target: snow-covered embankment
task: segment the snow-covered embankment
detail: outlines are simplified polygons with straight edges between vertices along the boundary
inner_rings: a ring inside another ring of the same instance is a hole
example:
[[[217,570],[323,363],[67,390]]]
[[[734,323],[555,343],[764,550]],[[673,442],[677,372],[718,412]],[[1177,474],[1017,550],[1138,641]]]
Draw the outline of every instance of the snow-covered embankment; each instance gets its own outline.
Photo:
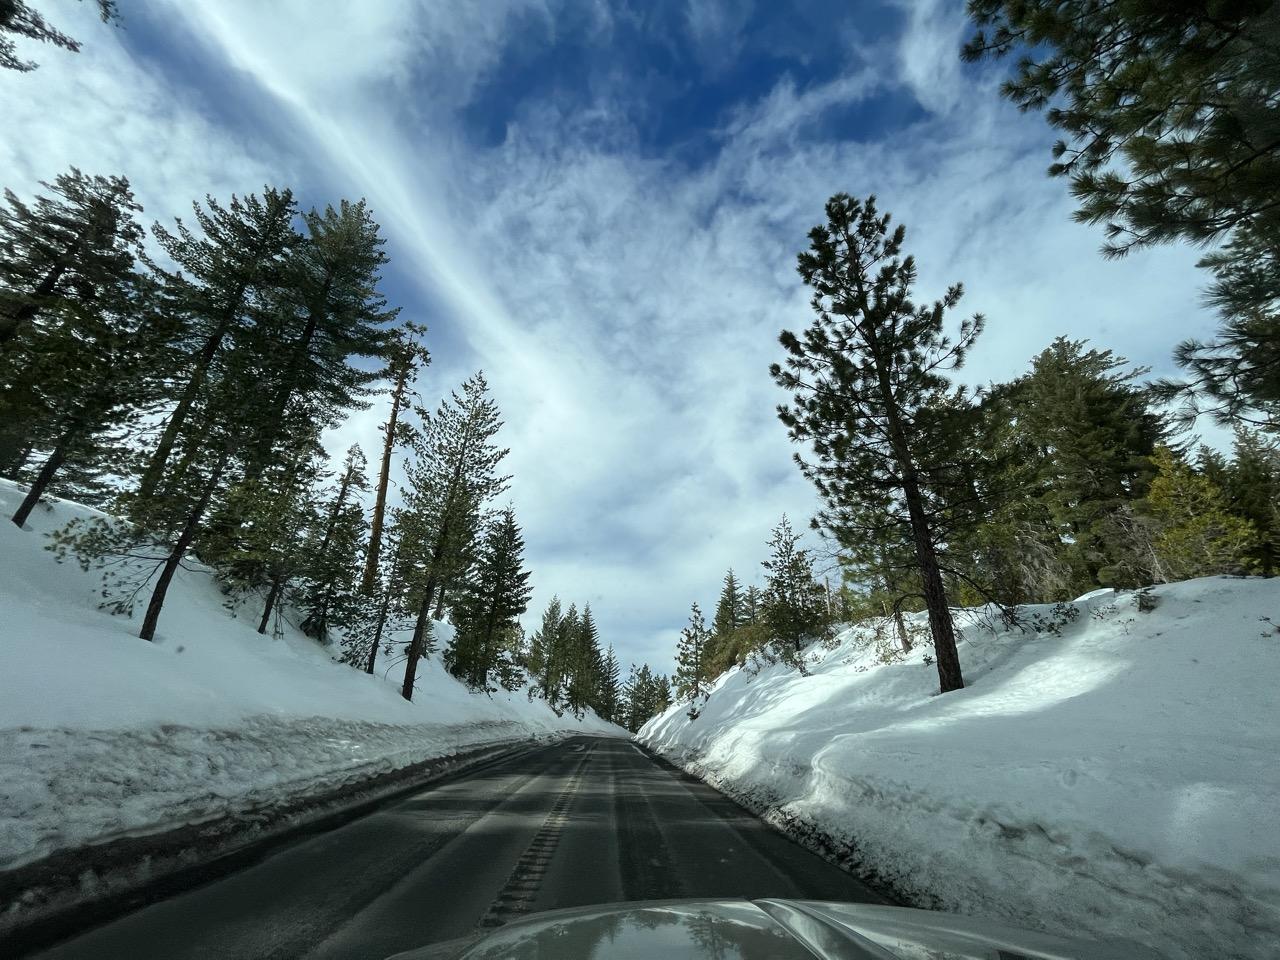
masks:
[[[400,667],[385,663],[371,676],[332,661],[333,651],[286,625],[283,638],[257,635],[254,610],[233,617],[208,570],[180,570],[169,593],[156,643],[137,639],[138,615],[132,620],[99,611],[100,578],[71,562],[57,564],[44,534],[91,510],[66,502],[38,508],[24,531],[6,520],[19,499],[19,488],[0,481],[0,709],[0,873],[29,867],[64,852],[272,810],[295,810],[311,796],[326,796],[443,757],[484,747],[586,732],[624,735],[622,729],[594,718],[557,717],[543,702],[522,692],[473,695],[443,670],[437,656],[420,665],[414,702],[399,697]],[[437,623],[437,641],[443,645],[450,627]]]
[[[1274,958],[1280,941],[1280,706],[1280,580],[1211,578],[1154,588],[1142,605],[1137,594],[1101,592],[1060,608],[1028,608],[1023,616],[1056,623],[1056,633],[1006,629],[978,611],[962,612],[960,652],[968,688],[941,696],[924,647],[894,663],[892,634],[864,626],[842,632],[834,649],[816,651],[809,677],[779,666],[723,676],[696,721],[677,705],[641,729],[638,739],[804,840],[889,884],[914,903],[1064,932],[1119,935],[1150,944],[1173,957]]]

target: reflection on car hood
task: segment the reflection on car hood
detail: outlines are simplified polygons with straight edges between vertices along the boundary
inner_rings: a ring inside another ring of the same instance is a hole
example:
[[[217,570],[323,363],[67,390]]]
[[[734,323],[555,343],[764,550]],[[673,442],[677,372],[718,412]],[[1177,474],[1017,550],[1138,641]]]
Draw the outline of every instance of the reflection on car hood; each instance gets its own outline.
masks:
[[[1021,930],[977,919],[914,909],[868,905],[770,899],[766,900],[658,901],[561,910],[535,915],[489,932],[397,955],[393,960],[608,960],[655,958],[659,960],[755,960],[811,960],[815,957],[836,960],[1160,960],[1152,950],[1130,942],[1080,940]]]

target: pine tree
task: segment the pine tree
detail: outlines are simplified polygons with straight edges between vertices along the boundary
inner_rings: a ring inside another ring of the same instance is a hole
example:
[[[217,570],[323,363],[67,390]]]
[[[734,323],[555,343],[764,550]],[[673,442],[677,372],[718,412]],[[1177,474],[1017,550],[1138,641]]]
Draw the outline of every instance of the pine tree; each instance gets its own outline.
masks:
[[[42,186],[47,190],[28,205],[9,190],[5,191],[6,208],[0,209],[0,474],[13,477],[30,451],[42,426],[68,413],[89,384],[100,379],[103,363],[97,352],[143,324],[133,318],[137,263],[141,257],[142,232],[134,217],[141,211],[125,178],[87,176],[74,168]]]
[[[304,633],[327,644],[332,626],[345,626],[357,615],[358,605],[356,578],[364,548],[367,525],[359,494],[369,491],[366,476],[367,461],[358,445],[353,445],[347,452],[331,495],[322,507],[322,525],[313,530],[304,552],[306,563],[301,575],[303,586],[300,604],[305,616],[300,626]]]
[[[770,557],[762,563],[766,575],[762,601],[764,622],[767,626],[770,638],[785,661],[803,667],[803,647],[809,641],[823,637],[827,628],[822,588],[815,581],[807,551],[799,547],[799,538],[785,515],[773,531],[769,541]]]
[[[597,694],[598,712],[602,719],[612,722],[618,722],[621,706],[621,688],[620,665],[613,646],[609,645],[605,656],[599,682],[599,689]]]
[[[715,635],[727,637],[744,622],[741,591],[731,567],[724,577],[722,591],[718,601],[713,623]]]
[[[266,337],[270,347],[263,352],[277,361],[266,368],[263,386],[269,392],[246,468],[250,477],[271,460],[273,446],[288,435],[288,414],[291,404],[302,404],[312,418],[320,411],[328,411],[334,420],[347,410],[363,408],[370,383],[378,377],[361,360],[383,357],[389,348],[387,325],[395,319],[399,308],[389,308],[378,288],[381,270],[387,262],[377,228],[363,201],[353,204],[344,200],[337,210],[328,206],[323,214],[313,210],[303,215],[306,231],[293,248],[287,264],[286,283],[275,292],[278,299],[264,311],[258,335]]]
[[[1158,580],[1172,581],[1210,575],[1246,572],[1250,566],[1250,555],[1257,552],[1258,534],[1249,521],[1232,514],[1226,495],[1204,476],[1197,474],[1191,466],[1179,460],[1170,449],[1161,446],[1153,457],[1158,472],[1151,484],[1146,503],[1147,508],[1160,527],[1153,545],[1160,564],[1153,572]]]
[[[397,332],[389,348],[387,366],[383,374],[390,384],[389,392],[391,404],[387,419],[381,428],[383,439],[383,451],[371,522],[370,545],[362,577],[361,588],[366,593],[372,593],[378,577],[378,566],[382,546],[384,519],[392,456],[396,448],[410,443],[414,435],[412,428],[399,418],[408,408],[414,396],[412,384],[419,372],[430,364],[430,355],[420,341],[427,328],[412,322],[406,322]]]
[[[494,691],[493,680],[514,665],[509,641],[518,630],[518,617],[526,611],[531,590],[527,583],[530,575],[523,567],[523,540],[511,506],[494,515],[488,525],[475,567],[469,574],[460,600],[454,610],[455,634],[446,651],[444,661],[447,668],[474,690]]]
[[[449,402],[442,403],[433,417],[418,407],[424,430],[414,443],[415,460],[408,469],[409,488],[406,497],[406,535],[413,562],[407,575],[416,598],[415,630],[408,651],[402,695],[411,700],[417,664],[422,652],[433,601],[442,582],[458,580],[470,566],[485,504],[505,489],[509,478],[497,474],[498,465],[508,452],[492,442],[502,423],[481,373],[464,383],[461,395],[455,392]]]
[[[604,665],[604,657],[600,648],[598,630],[589,603],[584,606],[578,622],[578,628],[573,641],[573,670],[569,686],[569,705],[579,714],[589,707],[598,713],[600,705],[598,697]]]
[[[0,5],[0,69],[7,69],[23,72],[34,70],[37,66],[35,62],[20,59],[17,54],[17,47],[11,35],[49,44],[73,52],[80,52],[81,43],[51,25],[24,0],[5,0]],[[118,19],[116,0],[95,0],[100,17],[105,24]]]
[[[1165,397],[1188,399],[1187,420],[1203,408],[1226,423],[1257,410],[1273,426],[1280,403],[1280,311],[1280,276],[1275,267],[1280,245],[1280,213],[1273,184],[1280,181],[1280,66],[1280,7],[1268,0],[1228,4],[1194,0],[1172,7],[1161,0],[1068,4],[1050,0],[969,0],[968,10],[980,29],[962,51],[967,60],[1018,55],[1017,71],[1003,84],[1002,93],[1022,108],[1040,110],[1065,136],[1054,145],[1050,175],[1067,177],[1079,205],[1075,219],[1106,226],[1105,254],[1116,257],[1146,245],[1183,240],[1221,245],[1200,262],[1215,275],[1209,298],[1223,313],[1221,335],[1207,343],[1189,339],[1174,355],[1191,376],[1187,382],[1164,381]]]
[[[711,635],[698,604],[693,602],[688,625],[681,630],[677,648],[675,677],[677,695],[690,704],[690,719],[696,718],[700,701],[705,697],[707,680],[705,654]]]
[[[785,330],[779,340],[787,353],[786,370],[776,363],[770,370],[778,384],[793,392],[792,404],[778,410],[794,441],[812,444],[817,459],[810,461],[796,455],[801,468],[815,484],[826,505],[818,521],[847,549],[862,539],[881,544],[906,535],[915,554],[934,641],[941,691],[947,692],[964,686],[938,551],[944,522],[956,522],[959,465],[952,457],[964,432],[966,406],[950,390],[944,371],[958,366],[984,324],[979,315],[963,322],[955,344],[943,335],[944,316],[958,303],[963,289],[956,284],[933,306],[916,306],[909,297],[917,274],[913,257],[900,257],[905,232],[901,225],[890,234],[888,215],[878,216],[873,197],[863,203],[841,193],[826,204],[828,223],[810,231],[811,249],[799,255],[799,270],[806,284],[813,287],[814,322],[801,336]]]
[[[98,293],[98,307],[91,317],[79,316],[73,330],[63,329],[41,348],[41,368],[57,364],[62,383],[42,375],[41,388],[46,409],[38,423],[26,422],[18,462],[40,452],[29,475],[24,471],[17,476],[28,481],[28,494],[12,518],[19,527],[47,490],[56,489],[81,501],[100,502],[113,484],[99,479],[104,472],[118,477],[128,472],[123,439],[138,423],[159,393],[168,343],[176,329],[171,318],[156,308],[149,281],[136,276],[123,286]]]
[[[534,633],[530,641],[527,665],[532,682],[529,694],[531,698],[536,692],[544,698],[553,709],[559,710],[564,674],[564,666],[560,656],[562,652],[558,643],[563,615],[559,597],[553,597],[544,611],[539,629]]]
[[[211,197],[193,207],[198,233],[179,220],[172,232],[158,225],[152,229],[160,246],[181,271],[162,275],[174,308],[189,318],[181,349],[186,359],[174,380],[174,405],[143,469],[133,503],[144,509],[158,492],[183,433],[200,437],[208,431],[208,423],[195,422],[198,429],[188,430],[188,422],[202,405],[211,418],[222,414],[209,401],[212,385],[231,350],[240,345],[242,356],[231,365],[246,381],[222,393],[235,398],[251,391],[260,404],[248,424],[261,426],[267,418],[261,404],[265,341],[253,342],[254,326],[274,328],[273,312],[278,309],[282,290],[289,278],[288,264],[300,239],[292,224],[297,211],[290,191],[265,190],[263,196],[233,197],[225,208]],[[176,483],[192,458],[187,456],[167,480]]]
[[[1263,576],[1274,576],[1280,568],[1280,442],[1273,437],[1238,426],[1235,435],[1232,462],[1217,485],[1229,496],[1231,512],[1248,521],[1257,533],[1256,545],[1249,558],[1251,564]],[[1206,478],[1213,482],[1212,476]]]
[[[1074,596],[1100,585],[1133,586],[1115,580],[1116,543],[1104,530],[1106,517],[1122,505],[1142,499],[1154,473],[1150,458],[1157,445],[1164,442],[1168,428],[1150,404],[1149,393],[1135,382],[1146,370],[1129,367],[1127,361],[1108,350],[1085,349],[1085,343],[1061,337],[1033,360],[1031,372],[1003,390],[1004,408],[999,412],[1016,436],[1010,455],[987,458],[1011,464],[1003,485],[1013,493],[1012,514],[1029,524],[1047,520],[1045,534],[1053,550],[1073,573],[1062,591]],[[1023,537],[1016,541],[1016,550],[1024,560],[1036,552],[1034,538]]]
[[[966,60],[1019,54],[1015,74],[1003,84],[1002,94],[1024,109],[1046,110],[1047,119],[1067,137],[1055,145],[1051,175],[1068,177],[1080,205],[1076,219],[1107,225],[1107,253],[1122,254],[1135,247],[1182,238],[1203,244],[1244,223],[1280,223],[1275,209],[1273,184],[1280,182],[1280,143],[1274,135],[1280,120],[1280,62],[1274,54],[1280,39],[1280,12],[1269,2],[1222,4],[1193,0],[1173,10],[1160,0],[1114,3],[1065,4],[1054,0],[968,0],[969,13],[980,29],[963,49]]]
[[[759,588],[752,584],[747,587],[743,597],[743,609],[744,624],[755,624],[760,620],[762,607],[762,598]]]

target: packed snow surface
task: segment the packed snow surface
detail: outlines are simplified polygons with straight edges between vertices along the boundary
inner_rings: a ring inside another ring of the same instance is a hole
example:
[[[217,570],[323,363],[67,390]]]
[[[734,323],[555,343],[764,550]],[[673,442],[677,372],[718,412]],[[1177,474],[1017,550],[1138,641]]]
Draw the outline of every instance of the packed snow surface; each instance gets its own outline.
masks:
[[[169,592],[154,644],[136,636],[146,596],[132,619],[100,611],[101,576],[70,561],[60,564],[46,548],[48,532],[94,511],[65,501],[37,509],[23,531],[7,521],[20,499],[21,489],[0,480],[0,827],[0,869],[16,867],[57,851],[127,835],[145,834],[340,787],[435,757],[496,743],[585,732],[625,734],[595,717],[558,717],[541,701],[522,692],[475,695],[444,671],[437,656],[420,664],[414,702],[398,695],[403,669],[394,656],[371,676],[333,661],[336,652],[286,624],[281,637],[257,634],[257,610],[246,606],[234,617],[210,572],[197,566],[179,572]],[[436,641],[442,647],[450,628],[436,623]]]
[[[1010,627],[985,609],[958,612],[966,689],[940,695],[927,641],[903,656],[888,624],[863,624],[841,632],[832,646],[811,648],[807,676],[781,665],[735,670],[721,678],[694,721],[680,704],[646,724],[638,739],[776,821],[925,905],[1067,933],[1126,936],[1176,957],[1280,957],[1280,708],[1280,580],[1208,578],[1153,588],[1147,595],[1098,591],[1070,604],[1022,609],[1024,628]],[[916,616],[909,626],[924,641],[925,621]]]

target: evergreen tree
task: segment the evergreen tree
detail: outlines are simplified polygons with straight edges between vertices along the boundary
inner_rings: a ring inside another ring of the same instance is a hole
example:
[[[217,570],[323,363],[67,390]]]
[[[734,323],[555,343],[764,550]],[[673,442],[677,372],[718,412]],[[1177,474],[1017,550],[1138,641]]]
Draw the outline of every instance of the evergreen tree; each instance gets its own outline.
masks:
[[[527,666],[532,682],[529,694],[531,698],[536,691],[558,712],[564,676],[562,653],[558,640],[561,634],[562,609],[559,597],[553,597],[543,614],[540,627],[531,637],[527,659]]]
[[[363,555],[367,528],[360,494],[368,491],[366,474],[367,462],[358,445],[353,445],[347,452],[331,494],[322,508],[323,523],[314,530],[304,551],[306,563],[301,575],[303,585],[300,606],[305,615],[300,628],[307,634],[327,644],[332,626],[347,626],[358,613],[357,580],[360,559]]]
[[[334,420],[348,409],[362,408],[371,383],[378,375],[352,360],[383,357],[389,347],[386,325],[395,319],[399,308],[389,308],[378,288],[381,268],[387,263],[378,229],[363,201],[353,204],[344,200],[337,210],[328,206],[323,214],[313,210],[303,216],[306,232],[293,247],[287,266],[286,283],[275,292],[279,300],[264,313],[258,334],[268,337],[264,353],[277,360],[264,372],[268,397],[246,469],[250,477],[272,458],[272,446],[288,435],[289,404],[302,404],[313,419],[319,411],[327,411]]]
[[[1256,546],[1249,556],[1250,565],[1264,576],[1274,576],[1280,567],[1280,443],[1273,437],[1238,426],[1235,435],[1232,462],[1217,485],[1229,496],[1231,512],[1250,523],[1257,534]]]
[[[383,533],[391,563],[381,567],[372,591],[361,582],[360,595],[363,601],[360,612],[352,628],[345,633],[343,639],[344,651],[343,660],[369,674],[374,674],[378,654],[384,647],[390,650],[387,638],[393,632],[411,628],[414,622],[407,614],[408,589],[404,577],[406,561],[398,522],[394,520]]]
[[[610,645],[605,655],[599,683],[599,688],[596,699],[598,704],[597,711],[601,718],[611,722],[618,722],[621,708],[621,686],[620,665],[613,647]]]
[[[121,177],[86,176],[74,168],[43,186],[48,193],[37,196],[32,204],[23,203],[10,189],[5,191],[5,207],[0,209],[0,473],[12,478],[37,441],[38,430],[52,419],[65,418],[83,397],[86,388],[103,379],[104,361],[97,351],[110,349],[146,323],[135,319],[132,312],[147,313],[137,302],[136,266],[141,256],[142,232],[134,216],[140,212],[127,180]]]
[[[730,568],[724,577],[722,591],[718,601],[713,623],[715,635],[728,637],[745,621],[743,613],[743,598],[732,568]]]
[[[412,385],[418,373],[430,363],[430,355],[420,341],[427,328],[407,321],[396,333],[389,348],[387,366],[382,375],[389,381],[391,405],[386,422],[382,425],[383,451],[371,522],[370,545],[362,575],[361,588],[366,593],[372,593],[378,577],[378,566],[382,545],[384,520],[392,457],[395,449],[412,441],[414,432],[408,423],[401,420],[401,414],[407,410],[413,398]]]
[[[7,69],[23,72],[34,70],[37,66],[36,62],[19,59],[13,36],[51,44],[71,52],[80,52],[81,43],[48,23],[39,12],[24,0],[3,0],[0,4],[0,69]],[[116,0],[94,0],[103,23],[119,19]]]
[[[584,606],[581,616],[577,618],[577,629],[569,635],[571,673],[569,678],[567,703],[575,713],[581,715],[587,706],[598,711],[599,705],[598,696],[604,661],[599,645],[598,631],[589,603]],[[567,621],[574,616],[576,610],[571,606]]]
[[[753,584],[747,587],[743,597],[742,612],[745,624],[756,624],[760,619],[763,605],[760,589]]]
[[[1031,372],[1004,390],[1004,407],[998,412],[1015,435],[1013,449],[989,459],[1009,466],[1003,485],[1013,494],[1012,515],[1030,526],[1047,521],[1044,537],[1072,573],[1058,592],[1074,596],[1101,585],[1133,586],[1116,580],[1115,559],[1119,546],[1106,531],[1106,518],[1122,505],[1142,499],[1154,473],[1150,458],[1157,445],[1165,441],[1166,428],[1159,414],[1151,408],[1148,392],[1135,382],[1145,371],[1106,350],[1086,349],[1083,342],[1060,338],[1033,360]],[[1036,538],[1023,536],[1013,542],[1024,563],[1037,552]]]
[[[267,344],[263,337],[254,342],[255,327],[276,329],[275,314],[289,276],[289,262],[300,239],[292,225],[297,210],[290,192],[266,189],[263,196],[234,197],[225,208],[211,197],[193,207],[198,233],[179,220],[172,232],[158,225],[153,228],[157,242],[181,272],[163,274],[172,307],[187,317],[186,331],[179,349],[185,358],[173,382],[174,403],[142,472],[133,502],[144,510],[157,493],[183,434],[196,439],[187,448],[198,452],[210,425],[196,417],[195,429],[188,429],[191,418],[202,408],[210,419],[226,414],[208,401],[215,381],[233,370],[243,378],[237,385],[228,383],[222,397],[239,398],[251,393],[258,402],[254,415],[237,432],[251,435],[268,420],[260,400]],[[167,483],[177,482],[193,457],[188,455],[171,474]],[[228,363],[228,353],[239,346],[240,357]]]
[[[707,668],[705,656],[708,643],[712,633],[707,629],[703,615],[696,601],[692,606],[688,625],[681,630],[677,649],[675,678],[677,695],[690,704],[690,719],[697,718],[699,702],[707,695]]]
[[[815,582],[807,552],[798,546],[799,539],[785,515],[773,531],[769,541],[770,557],[761,564],[767,573],[763,597],[763,618],[770,636],[785,661],[803,667],[803,648],[806,642],[823,636],[826,630],[825,603],[821,587]]]
[[[1019,54],[1017,68],[1001,91],[1022,109],[1042,110],[1066,138],[1055,145],[1051,175],[1068,177],[1080,205],[1076,219],[1107,225],[1108,253],[1121,255],[1134,247],[1184,238],[1198,243],[1215,239],[1243,223],[1280,223],[1273,184],[1280,182],[1280,144],[1275,135],[1280,118],[1280,11],[1268,0],[1230,4],[1191,0],[1174,10],[1160,0],[1071,4],[1050,0],[968,0],[969,13],[980,29],[963,49],[966,60]]]
[[[492,442],[502,423],[481,373],[464,383],[461,395],[456,392],[432,416],[417,408],[424,428],[413,444],[417,460],[408,468],[409,489],[406,496],[406,535],[413,562],[407,576],[417,599],[415,629],[408,651],[402,695],[411,700],[418,659],[422,654],[433,601],[442,582],[456,580],[470,567],[485,504],[505,489],[509,478],[497,474],[498,465],[508,452]]]
[[[531,590],[527,583],[530,575],[523,567],[523,540],[512,509],[508,507],[494,516],[488,525],[475,567],[470,573],[460,600],[454,610],[455,634],[445,653],[446,668],[474,690],[494,691],[493,680],[516,665],[510,639],[519,632],[518,617],[526,611]]]
[[[295,581],[307,567],[305,533],[322,523],[319,505],[313,487],[321,472],[322,450],[314,434],[298,438],[297,448],[257,478],[241,480],[230,488],[222,504],[242,520],[230,542],[212,545],[211,553],[219,557],[218,571],[227,591],[237,598],[265,590],[256,632],[264,635],[288,597]]]
[[[951,393],[944,371],[958,366],[984,324],[980,315],[963,322],[955,344],[943,335],[944,316],[959,300],[963,289],[956,284],[933,306],[916,306],[910,298],[917,271],[912,257],[900,257],[905,230],[900,226],[890,234],[888,215],[878,216],[873,197],[864,203],[840,193],[826,204],[828,223],[810,231],[811,249],[798,257],[801,276],[813,290],[814,322],[801,336],[785,330],[779,340],[788,354],[785,371],[777,363],[770,369],[777,383],[794,393],[792,404],[778,410],[793,440],[812,444],[817,459],[796,458],[827,504],[818,521],[848,550],[860,542],[909,542],[914,552],[934,642],[942,692],[963,687],[952,621],[938,553],[944,526],[963,517],[964,465],[954,459],[966,426],[966,405]]]
[[[1200,262],[1215,275],[1209,299],[1223,311],[1224,329],[1209,343],[1190,340],[1178,347],[1176,359],[1190,374],[1189,382],[1164,382],[1165,395],[1189,397],[1188,420],[1203,408],[1225,422],[1258,411],[1273,426],[1280,397],[1280,273],[1276,269],[1280,238],[1280,210],[1274,199],[1280,169],[1280,7],[1268,0],[1227,3],[1194,0],[1171,7],[1162,0],[1073,3],[1044,0],[969,0],[968,10],[980,29],[963,50],[966,60],[1018,54],[1017,70],[1003,85],[1003,94],[1024,109],[1040,109],[1065,135],[1055,146],[1050,175],[1068,177],[1079,204],[1077,220],[1105,224],[1107,255],[1122,255],[1134,248],[1181,239],[1223,244]]]
[[[1177,458],[1167,447],[1160,447],[1153,457],[1158,472],[1151,484],[1146,506],[1159,525],[1154,547],[1159,564],[1153,572],[1156,578],[1163,581],[1181,580],[1208,575],[1248,572],[1251,555],[1257,555],[1258,534],[1249,521],[1232,514],[1226,495],[1208,479]]]

